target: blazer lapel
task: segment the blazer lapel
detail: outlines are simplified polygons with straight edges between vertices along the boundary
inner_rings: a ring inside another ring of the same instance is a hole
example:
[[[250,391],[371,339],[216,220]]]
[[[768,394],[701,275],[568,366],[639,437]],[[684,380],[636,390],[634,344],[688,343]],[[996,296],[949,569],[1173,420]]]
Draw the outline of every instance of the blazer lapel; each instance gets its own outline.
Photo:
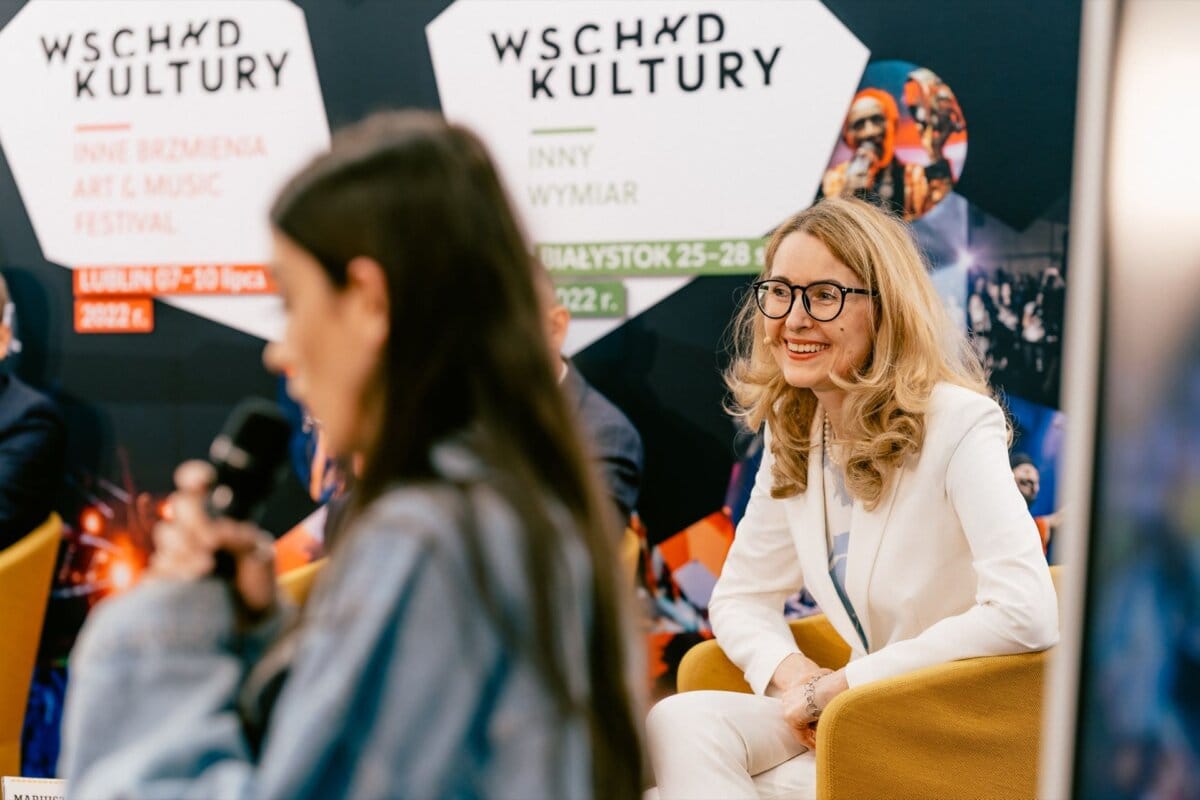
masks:
[[[829,621],[847,643],[856,651],[862,651],[858,635],[830,575],[825,513],[824,473],[822,462],[823,429],[823,412],[819,411],[814,417],[813,428],[810,435],[811,446],[808,464],[808,483],[804,493],[785,501],[806,586]],[[854,531],[852,527],[850,551],[854,550]]]
[[[874,649],[874,642],[869,604],[869,584],[887,524],[894,506],[905,471],[902,467],[895,474],[875,510],[869,512],[857,498],[852,507],[850,540],[847,557],[846,588],[847,595],[858,616],[869,646]]]

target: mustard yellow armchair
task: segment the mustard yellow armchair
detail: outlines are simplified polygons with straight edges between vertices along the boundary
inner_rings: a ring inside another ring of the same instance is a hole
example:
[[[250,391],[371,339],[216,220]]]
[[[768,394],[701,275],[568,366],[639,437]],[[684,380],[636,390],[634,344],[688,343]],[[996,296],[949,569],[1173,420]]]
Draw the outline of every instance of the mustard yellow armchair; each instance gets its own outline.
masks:
[[[640,538],[634,529],[626,527],[619,548],[619,558],[621,565],[621,573],[630,588],[635,587],[637,579],[637,572],[639,564],[641,547]]]
[[[0,681],[0,775],[19,775],[22,726],[62,531],[62,520],[53,513],[42,525],[0,552]]]
[[[927,798],[972,798],[1034,798],[1036,791],[1043,674],[1048,652],[970,659],[938,665],[852,689],[836,697],[823,712],[817,731],[817,784],[819,800]],[[731,663],[714,640],[695,645],[683,658],[678,671],[678,691],[710,689],[750,692],[740,669]],[[799,649],[823,667],[838,669],[846,663],[850,650],[822,615],[790,623]],[[1062,576],[1056,567],[1051,570],[1057,587]]]
[[[323,558],[290,570],[277,577],[277,585],[282,594],[289,599],[298,607],[303,607],[317,577],[327,562],[327,558]]]

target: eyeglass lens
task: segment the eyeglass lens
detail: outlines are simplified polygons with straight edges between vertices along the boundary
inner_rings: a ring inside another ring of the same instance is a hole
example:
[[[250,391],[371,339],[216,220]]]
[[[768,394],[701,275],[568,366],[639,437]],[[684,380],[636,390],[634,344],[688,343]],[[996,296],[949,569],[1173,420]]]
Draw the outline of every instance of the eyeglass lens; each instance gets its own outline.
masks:
[[[844,295],[840,287],[834,283],[813,283],[804,289],[804,294],[806,310],[812,318],[818,321],[829,321],[835,318],[841,311]],[[757,292],[757,299],[760,310],[768,317],[777,319],[787,316],[793,305],[794,287],[784,281],[768,280],[760,283]]]

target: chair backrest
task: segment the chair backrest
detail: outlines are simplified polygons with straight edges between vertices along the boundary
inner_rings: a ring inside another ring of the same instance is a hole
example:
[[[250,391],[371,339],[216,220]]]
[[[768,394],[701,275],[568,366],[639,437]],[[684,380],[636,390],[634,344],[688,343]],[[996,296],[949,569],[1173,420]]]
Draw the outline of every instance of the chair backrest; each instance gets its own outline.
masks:
[[[636,586],[638,568],[641,549],[640,537],[632,527],[627,527],[622,538],[619,554],[622,568],[622,573],[630,587]]]
[[[1048,568],[1057,593],[1061,593],[1063,580],[1065,579],[1066,567],[1062,565],[1053,565]]]
[[[279,576],[278,581],[278,587],[296,606],[301,607],[305,604],[311,589],[318,575],[327,562],[327,558],[322,558],[308,564],[291,570]]]
[[[1064,599],[1063,591],[1067,568],[1062,565],[1051,565],[1050,571],[1056,594],[1060,624],[1064,617],[1063,613]]]
[[[44,523],[15,543],[0,552],[0,775],[19,775],[21,737],[29,691],[62,533],[62,521],[56,514],[52,514]]]

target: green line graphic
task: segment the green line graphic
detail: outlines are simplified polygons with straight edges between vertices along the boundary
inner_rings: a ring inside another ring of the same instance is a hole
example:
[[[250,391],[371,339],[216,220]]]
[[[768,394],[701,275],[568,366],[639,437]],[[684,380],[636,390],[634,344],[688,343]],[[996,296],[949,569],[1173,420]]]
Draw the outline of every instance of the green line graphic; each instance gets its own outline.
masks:
[[[567,134],[594,133],[597,129],[593,126],[590,127],[574,127],[552,128],[536,128],[531,131],[532,135],[558,135]]]

